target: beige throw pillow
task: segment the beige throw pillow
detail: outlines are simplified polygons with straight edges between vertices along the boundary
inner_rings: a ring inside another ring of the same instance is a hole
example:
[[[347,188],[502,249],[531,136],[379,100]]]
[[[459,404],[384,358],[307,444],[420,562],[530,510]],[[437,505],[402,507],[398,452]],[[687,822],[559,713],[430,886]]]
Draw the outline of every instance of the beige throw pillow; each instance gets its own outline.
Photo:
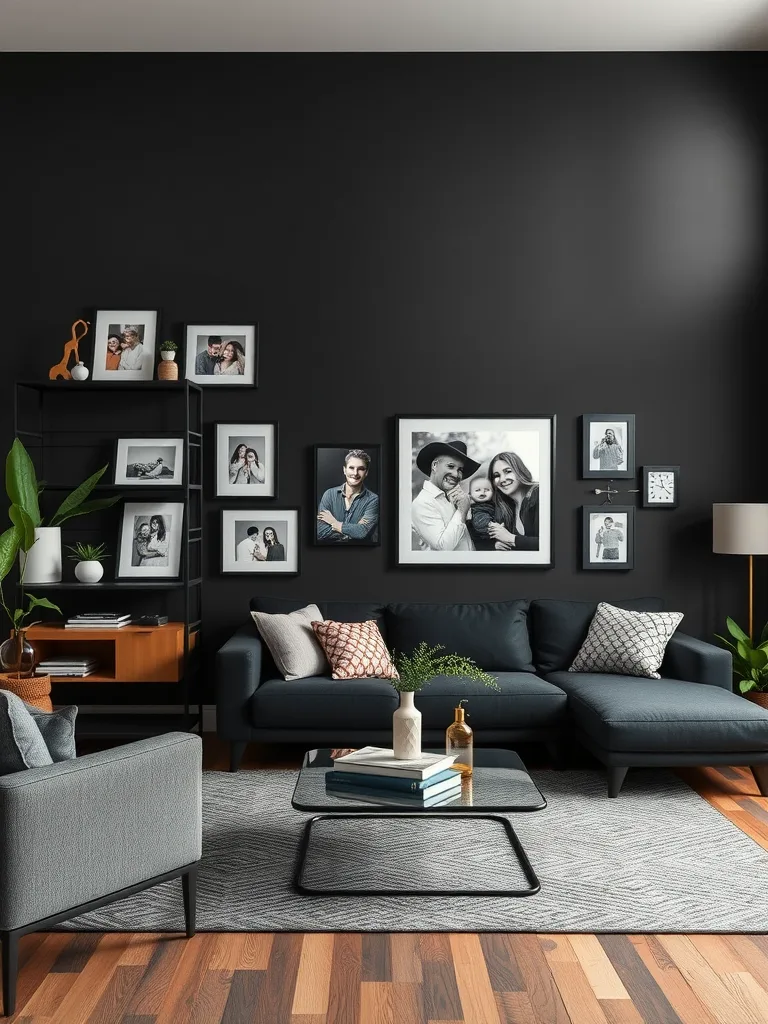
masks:
[[[329,667],[322,647],[315,636],[311,623],[324,620],[318,607],[314,604],[287,614],[270,614],[252,610],[251,615],[280,672],[287,681],[311,676],[327,674]]]

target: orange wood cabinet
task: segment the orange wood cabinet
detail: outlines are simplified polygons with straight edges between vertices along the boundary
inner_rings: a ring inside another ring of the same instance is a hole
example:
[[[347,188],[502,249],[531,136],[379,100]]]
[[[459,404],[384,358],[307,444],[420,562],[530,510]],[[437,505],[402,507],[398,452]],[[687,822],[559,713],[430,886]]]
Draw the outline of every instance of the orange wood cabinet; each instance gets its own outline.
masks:
[[[170,622],[161,626],[145,626],[131,625],[118,629],[65,629],[63,625],[42,625],[31,627],[26,634],[36,653],[36,660],[71,655],[91,655],[97,659],[98,667],[94,673],[84,678],[82,682],[177,682],[182,678],[184,639],[184,623]],[[54,677],[52,681],[79,681],[74,677]],[[197,637],[196,632],[190,636],[190,649],[194,648]]]

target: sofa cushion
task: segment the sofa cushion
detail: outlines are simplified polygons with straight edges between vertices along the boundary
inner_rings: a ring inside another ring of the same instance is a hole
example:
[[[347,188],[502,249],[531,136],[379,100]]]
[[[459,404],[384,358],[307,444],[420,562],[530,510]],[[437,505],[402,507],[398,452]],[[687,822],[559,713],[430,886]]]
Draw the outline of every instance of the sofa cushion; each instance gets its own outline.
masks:
[[[76,758],[75,723],[78,712],[78,707],[74,705],[64,706],[49,712],[25,703],[25,707],[35,722],[42,736],[51,758],[54,763]]]
[[[668,642],[685,615],[679,612],[642,612],[622,609],[601,601],[590,625],[588,634],[568,671],[583,673],[609,673],[657,679],[661,678],[658,670],[662,663]]]
[[[251,722],[257,728],[338,730],[392,729],[392,716],[399,703],[398,696],[390,682],[378,678],[334,680],[327,675],[294,680],[270,679],[263,681],[254,692],[250,708]]]
[[[30,768],[50,766],[53,762],[40,730],[26,705],[16,694],[0,689],[0,775],[10,774]]]
[[[588,633],[590,624],[597,610],[598,602],[583,602],[549,599],[533,600],[530,607],[531,641],[535,670],[545,677],[551,672],[568,670]],[[640,598],[611,602],[615,607],[637,611],[662,611],[664,602],[657,598]]]
[[[447,653],[456,653],[472,659],[481,668],[488,671],[534,672],[527,621],[529,603],[526,599],[505,602],[462,604],[426,604],[402,603],[389,605],[386,610],[387,636],[390,648],[399,653],[410,654],[422,641],[431,646],[442,644]]]
[[[332,678],[336,680],[343,679],[377,678],[396,679],[398,674],[393,664],[376,622],[372,620],[361,623],[337,622],[327,620],[313,622],[312,627],[330,665]]]
[[[698,683],[663,678],[658,680],[617,675],[556,672],[546,678],[567,693],[569,712],[575,723],[601,748],[611,751],[654,752],[712,752],[768,751],[768,713],[742,697],[718,687]]]
[[[454,710],[461,698],[468,700],[465,706],[468,724],[476,733],[475,740],[480,743],[483,729],[558,729],[564,720],[567,703],[565,693],[556,686],[528,672],[494,672],[500,690],[496,691],[481,683],[458,677],[438,676],[415,695],[415,704],[423,717],[422,724],[424,729],[445,729],[454,721]]]
[[[251,615],[265,643],[280,674],[287,680],[322,674],[327,671],[328,665],[323,648],[318,642],[312,627],[312,622],[323,620],[319,608],[315,605],[308,606],[286,614],[252,611]]]

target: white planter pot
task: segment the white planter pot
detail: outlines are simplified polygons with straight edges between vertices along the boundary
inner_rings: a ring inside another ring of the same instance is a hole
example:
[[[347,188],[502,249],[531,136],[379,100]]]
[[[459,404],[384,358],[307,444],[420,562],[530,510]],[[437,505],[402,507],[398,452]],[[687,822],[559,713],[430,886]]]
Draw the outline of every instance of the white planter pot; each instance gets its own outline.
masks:
[[[103,576],[104,570],[103,566],[100,561],[92,560],[87,560],[77,562],[74,570],[76,578],[82,583],[90,584],[99,582]]]
[[[72,379],[76,381],[85,381],[89,376],[89,370],[82,362],[78,362],[72,369],[71,374]]]
[[[421,734],[422,716],[420,711],[414,706],[414,692],[401,692],[400,697],[400,705],[393,715],[393,742],[394,758],[399,759],[411,759],[418,758],[421,754]]]
[[[20,553],[21,568],[24,573],[24,581],[25,585],[62,582],[62,570],[61,527],[41,527],[35,529],[35,542],[27,554]]]
[[[175,356],[175,351],[161,351],[160,355],[162,359],[166,361],[170,361],[174,360]]]

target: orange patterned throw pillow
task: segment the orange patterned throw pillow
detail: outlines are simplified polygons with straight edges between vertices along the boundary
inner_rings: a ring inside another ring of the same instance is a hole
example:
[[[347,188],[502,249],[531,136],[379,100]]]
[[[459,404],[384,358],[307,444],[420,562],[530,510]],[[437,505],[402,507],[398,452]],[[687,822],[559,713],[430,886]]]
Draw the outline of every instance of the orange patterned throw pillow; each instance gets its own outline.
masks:
[[[310,623],[331,665],[333,679],[344,679],[377,677],[390,679],[398,676],[376,622],[372,620],[359,623],[345,623],[326,620]]]

